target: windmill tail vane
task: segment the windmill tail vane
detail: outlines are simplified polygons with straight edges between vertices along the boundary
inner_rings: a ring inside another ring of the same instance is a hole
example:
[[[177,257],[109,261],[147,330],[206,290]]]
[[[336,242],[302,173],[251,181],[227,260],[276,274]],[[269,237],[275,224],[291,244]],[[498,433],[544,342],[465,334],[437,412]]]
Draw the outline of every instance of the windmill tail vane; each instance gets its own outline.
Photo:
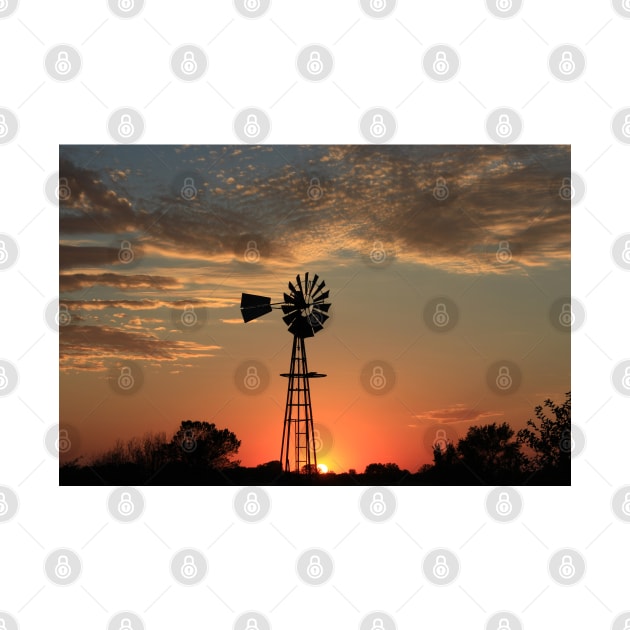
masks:
[[[283,319],[293,337],[293,343],[289,372],[280,375],[288,379],[281,452],[281,461],[284,471],[311,474],[317,471],[317,454],[310,388],[310,379],[324,377],[325,374],[309,371],[306,357],[305,338],[312,337],[323,329],[331,304],[327,300],[330,294],[323,279],[318,285],[319,277],[316,273],[310,281],[308,271],[302,280],[298,274],[294,282],[288,281],[289,292],[283,293],[283,301],[271,303],[271,298],[248,293],[242,293],[240,309],[245,323],[263,316],[275,309],[280,309],[283,313]]]

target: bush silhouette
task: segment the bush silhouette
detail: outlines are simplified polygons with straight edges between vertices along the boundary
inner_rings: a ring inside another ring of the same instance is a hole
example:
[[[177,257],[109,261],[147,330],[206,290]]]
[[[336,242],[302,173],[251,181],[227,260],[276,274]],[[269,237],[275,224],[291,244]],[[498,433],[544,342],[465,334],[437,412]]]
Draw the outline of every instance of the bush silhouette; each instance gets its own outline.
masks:
[[[232,432],[227,429],[218,429],[214,423],[187,420],[182,422],[168,446],[170,462],[180,462],[195,468],[204,468],[223,469],[229,467],[237,466],[241,462],[230,459],[239,451],[241,443]]]
[[[557,405],[549,399],[545,400],[544,407],[540,405],[535,408],[535,413],[540,425],[530,418],[527,422],[527,428],[521,429],[518,433],[518,442],[527,446],[534,453],[529,462],[529,471],[545,475],[561,473],[570,477],[570,462],[572,445],[571,430],[571,393],[567,392],[563,405]],[[546,413],[549,409],[551,417]]]

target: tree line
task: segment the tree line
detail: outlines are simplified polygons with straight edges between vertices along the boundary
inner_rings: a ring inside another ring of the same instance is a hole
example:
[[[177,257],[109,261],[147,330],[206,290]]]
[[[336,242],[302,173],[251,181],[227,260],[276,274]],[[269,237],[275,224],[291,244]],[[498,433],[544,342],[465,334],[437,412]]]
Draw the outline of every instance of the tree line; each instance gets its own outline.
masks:
[[[433,462],[413,471],[402,469],[395,463],[369,463],[362,473],[355,471],[321,474],[315,469],[308,475],[283,472],[280,461],[271,461],[255,467],[242,467],[236,458],[241,442],[232,431],[218,428],[214,423],[189,420],[183,421],[169,440],[165,433],[150,433],[126,441],[118,440],[113,448],[82,463],[80,458],[60,466],[60,485],[241,485],[302,484],[337,485],[569,485],[571,480],[570,465],[572,443],[571,432],[571,396],[569,392],[561,405],[549,399],[535,408],[535,418],[528,420],[526,427],[517,432],[507,423],[494,423],[470,427],[464,437],[454,442],[434,445]]]

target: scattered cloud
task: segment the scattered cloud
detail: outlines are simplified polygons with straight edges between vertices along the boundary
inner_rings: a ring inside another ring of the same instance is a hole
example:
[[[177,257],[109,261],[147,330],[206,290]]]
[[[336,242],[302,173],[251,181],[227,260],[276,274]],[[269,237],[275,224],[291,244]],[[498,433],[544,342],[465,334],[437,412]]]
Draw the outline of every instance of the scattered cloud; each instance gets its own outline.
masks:
[[[421,413],[414,416],[417,421],[421,423],[442,423],[491,421],[492,418],[496,418],[504,415],[498,412],[486,411],[468,407],[462,404],[457,404],[446,408],[430,410]]]
[[[63,159],[59,172],[68,179],[72,194],[61,206],[60,234],[92,233],[133,234],[137,243],[175,257],[215,260],[238,259],[250,240],[256,241],[267,264],[280,264],[291,259],[329,259],[336,256],[366,255],[378,241],[395,250],[400,259],[441,268],[456,273],[504,273],[515,268],[496,264],[495,253],[501,241],[509,241],[517,267],[545,267],[570,260],[570,206],[559,194],[563,178],[570,175],[570,150],[568,146],[355,146],[269,147],[261,154],[259,147],[229,148],[181,148],[178,158],[182,164],[191,163],[199,170],[199,151],[215,160],[197,177],[198,197],[187,202],[178,194],[182,184],[156,185],[151,197],[133,196],[129,179],[105,177],[102,173],[81,168]],[[100,254],[115,264],[111,248],[92,248],[84,253],[65,249],[61,253],[61,268],[76,266],[77,257],[91,263]],[[435,195],[436,186],[444,186],[448,195]],[[313,198],[308,191],[317,185],[321,192]]]
[[[183,286],[177,279],[169,277],[148,275],[126,275],[111,273],[90,274],[78,273],[76,274],[61,274],[59,279],[60,287],[60,293],[71,292],[98,285],[114,287],[123,290],[151,289],[160,290],[171,289]]]
[[[111,361],[172,362],[209,357],[213,357],[220,346],[204,344],[198,342],[162,339],[151,333],[124,330],[107,326],[85,325],[70,325],[60,330],[60,369],[65,370],[104,370]]]

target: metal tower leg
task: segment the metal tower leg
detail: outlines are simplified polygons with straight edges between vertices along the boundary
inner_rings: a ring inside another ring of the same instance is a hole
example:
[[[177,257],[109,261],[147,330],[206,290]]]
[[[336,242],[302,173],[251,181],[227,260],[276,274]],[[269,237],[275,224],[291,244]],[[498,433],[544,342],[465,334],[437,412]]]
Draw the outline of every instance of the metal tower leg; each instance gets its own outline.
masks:
[[[308,371],[304,339],[294,336],[290,368],[288,378],[288,384],[281,452],[281,459],[283,470],[287,472],[291,472],[291,438],[293,434],[294,466],[294,471],[299,473],[304,472],[311,474],[317,470],[317,464],[314,435],[314,431]]]

